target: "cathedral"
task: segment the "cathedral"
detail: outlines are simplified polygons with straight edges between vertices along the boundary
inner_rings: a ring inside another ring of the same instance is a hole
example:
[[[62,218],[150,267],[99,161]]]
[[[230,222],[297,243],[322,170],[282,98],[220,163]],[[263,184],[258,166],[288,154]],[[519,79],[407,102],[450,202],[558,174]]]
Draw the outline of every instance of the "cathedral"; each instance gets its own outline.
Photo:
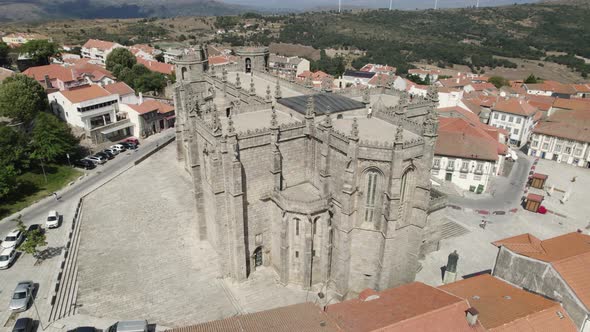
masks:
[[[322,85],[321,91],[293,81],[273,77],[267,72],[268,48],[242,48],[236,52],[240,60],[237,65],[222,68],[209,66],[206,47],[198,47],[175,62],[177,82],[174,87],[174,98],[177,115],[176,140],[178,158],[192,179],[197,210],[196,222],[200,239],[208,241],[219,255],[222,275],[238,282],[245,281],[261,267],[273,269],[281,283],[301,286],[305,289],[328,289],[341,299],[353,297],[366,288],[380,290],[413,281],[418,268],[418,258],[431,201],[430,174],[438,124],[435,110],[437,91],[430,89],[427,97],[410,99],[407,94],[394,91],[386,81],[379,87],[356,91],[331,91],[331,87]]]

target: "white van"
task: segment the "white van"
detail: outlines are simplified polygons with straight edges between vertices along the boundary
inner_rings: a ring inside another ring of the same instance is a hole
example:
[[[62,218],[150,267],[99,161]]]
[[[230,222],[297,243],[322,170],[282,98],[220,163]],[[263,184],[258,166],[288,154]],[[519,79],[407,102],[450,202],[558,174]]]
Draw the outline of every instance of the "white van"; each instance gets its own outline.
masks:
[[[137,320],[135,321],[120,321],[116,323],[108,328],[108,332],[148,332],[148,325],[147,321],[143,320]]]

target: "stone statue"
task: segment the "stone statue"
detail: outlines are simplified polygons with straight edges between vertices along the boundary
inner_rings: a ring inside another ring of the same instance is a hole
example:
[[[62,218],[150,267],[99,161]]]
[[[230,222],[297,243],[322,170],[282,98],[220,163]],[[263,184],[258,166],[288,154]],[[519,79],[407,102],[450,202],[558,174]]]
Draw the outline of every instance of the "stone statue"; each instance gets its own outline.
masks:
[[[355,138],[359,136],[359,131],[357,118],[354,118],[353,120],[351,132],[351,136]]]

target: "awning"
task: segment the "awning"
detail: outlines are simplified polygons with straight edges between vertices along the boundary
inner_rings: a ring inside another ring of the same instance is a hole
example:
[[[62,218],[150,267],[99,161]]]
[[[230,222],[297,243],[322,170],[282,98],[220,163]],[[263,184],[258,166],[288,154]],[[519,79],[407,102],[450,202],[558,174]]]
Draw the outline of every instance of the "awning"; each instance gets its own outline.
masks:
[[[167,120],[175,119],[176,116],[174,115],[170,116],[164,118]]]
[[[100,132],[104,135],[109,134],[115,132],[119,130],[124,129],[129,127],[133,127],[133,123],[128,122],[128,123],[123,124],[106,129]]]

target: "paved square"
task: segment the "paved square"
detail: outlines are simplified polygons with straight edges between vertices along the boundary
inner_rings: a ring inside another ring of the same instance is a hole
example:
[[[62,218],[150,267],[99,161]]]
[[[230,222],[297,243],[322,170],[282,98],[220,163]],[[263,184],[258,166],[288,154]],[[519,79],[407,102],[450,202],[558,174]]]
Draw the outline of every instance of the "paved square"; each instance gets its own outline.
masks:
[[[116,320],[146,319],[151,323],[172,327],[182,326],[229,317],[242,312],[254,312],[294,303],[316,300],[313,295],[299,289],[280,286],[276,281],[276,274],[270,268],[255,272],[246,283],[236,284],[219,278],[217,255],[207,241],[198,241],[195,205],[188,176],[176,161],[174,143],[141,164],[113,180],[86,198],[83,206],[79,254],[78,295],[79,314]]]

